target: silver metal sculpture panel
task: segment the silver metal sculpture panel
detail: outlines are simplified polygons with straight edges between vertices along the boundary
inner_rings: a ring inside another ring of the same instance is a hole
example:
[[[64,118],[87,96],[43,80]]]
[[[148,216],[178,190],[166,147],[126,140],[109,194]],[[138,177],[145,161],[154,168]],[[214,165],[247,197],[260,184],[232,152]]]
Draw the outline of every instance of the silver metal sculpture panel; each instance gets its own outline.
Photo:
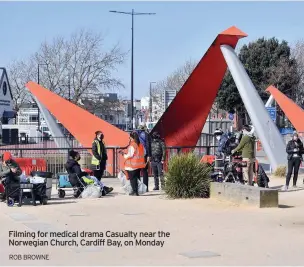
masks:
[[[246,71],[235,52],[233,48],[227,45],[222,45],[221,50],[237,87],[244,104],[257,134],[262,144],[271,166],[273,170],[282,165],[286,165],[287,159],[284,142],[280,133],[274,122],[272,120],[255,88]]]
[[[54,138],[55,136],[54,140],[58,148],[71,148],[71,146],[67,139],[64,135],[55,119],[42,103],[34,96],[33,96],[40,110],[51,133]]]

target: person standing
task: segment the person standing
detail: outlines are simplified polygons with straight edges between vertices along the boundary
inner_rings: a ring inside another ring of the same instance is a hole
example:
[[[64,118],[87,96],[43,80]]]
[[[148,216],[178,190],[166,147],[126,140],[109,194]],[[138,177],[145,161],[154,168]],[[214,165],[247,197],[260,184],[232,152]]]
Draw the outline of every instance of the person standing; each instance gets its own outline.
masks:
[[[163,165],[165,160],[166,154],[166,150],[164,141],[162,141],[158,132],[153,132],[152,136],[151,149],[151,165],[154,176],[154,189],[152,190],[159,190],[159,179],[161,184],[161,188],[164,189],[165,183],[163,175]]]
[[[142,170],[143,178],[143,182],[147,187],[147,193],[148,191],[148,187],[149,181],[148,170],[149,164],[151,157],[151,139],[149,134],[144,124],[143,124],[141,125],[140,125],[137,132],[140,142],[143,146],[144,148],[145,158],[145,162],[146,164]]]
[[[104,141],[104,136],[102,132],[100,131],[96,131],[95,134],[95,138],[92,144],[92,154],[93,154],[91,163],[93,172],[94,172],[94,176],[100,181],[103,175],[106,168],[106,163],[108,158],[106,148]]]
[[[137,133],[135,132],[131,132],[130,135],[130,143],[128,147],[128,151],[127,154],[124,154],[124,158],[126,159],[125,164],[125,169],[127,172],[128,176],[132,188],[132,192],[128,195],[137,196],[138,196],[138,181],[140,178],[140,171],[146,166],[145,159],[144,147],[140,142],[139,137]]]
[[[243,135],[241,140],[237,147],[233,149],[231,153],[234,154],[238,152],[242,152],[242,160],[246,163],[246,167],[243,167],[243,173],[248,182],[248,185],[251,186],[253,185],[253,171],[255,160],[255,145],[254,128],[249,126],[250,125],[244,125],[243,130]]]
[[[288,189],[292,173],[293,173],[293,187],[296,188],[297,181],[299,169],[301,164],[302,158],[303,152],[304,154],[303,144],[301,140],[299,138],[298,134],[295,132],[293,136],[292,140],[289,141],[286,148],[288,163],[288,168],[286,178],[286,183],[283,189],[283,190],[287,191]]]

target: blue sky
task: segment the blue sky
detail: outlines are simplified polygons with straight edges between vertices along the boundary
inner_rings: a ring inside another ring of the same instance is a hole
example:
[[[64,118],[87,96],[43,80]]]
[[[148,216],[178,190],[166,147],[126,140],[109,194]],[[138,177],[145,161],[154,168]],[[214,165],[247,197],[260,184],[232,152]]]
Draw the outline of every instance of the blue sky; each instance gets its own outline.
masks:
[[[291,44],[300,39],[304,38],[304,2],[26,2],[0,2],[1,19],[0,66],[6,66],[13,60],[26,58],[38,49],[41,42],[52,39],[58,35],[68,35],[80,28],[90,29],[96,32],[101,32],[105,34],[105,46],[109,47],[118,42],[125,51],[129,51],[131,44],[131,16],[111,14],[109,10],[131,11],[133,7],[136,12],[156,12],[156,16],[135,16],[135,28],[134,80],[135,96],[138,98],[148,94],[149,82],[161,80],[189,59],[200,59],[204,54],[218,33],[234,25],[250,35],[239,43],[239,47],[244,44],[263,36],[287,40]],[[126,87],[120,94],[129,96],[130,86],[130,55],[124,65],[120,67],[114,76],[121,78]]]

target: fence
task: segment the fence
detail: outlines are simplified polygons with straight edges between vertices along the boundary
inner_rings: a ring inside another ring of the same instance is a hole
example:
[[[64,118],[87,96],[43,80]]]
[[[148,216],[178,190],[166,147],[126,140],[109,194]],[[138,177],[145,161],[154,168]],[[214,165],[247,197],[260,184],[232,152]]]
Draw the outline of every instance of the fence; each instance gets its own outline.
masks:
[[[12,147],[2,146],[0,149],[1,154],[6,151],[10,152],[15,158],[29,158],[42,159],[46,160],[47,164],[47,170],[55,174],[59,172],[65,172],[65,164],[68,158],[68,153],[72,148],[55,148],[23,147]],[[119,151],[125,148],[115,147],[107,147],[107,152],[108,156],[107,167],[105,172],[104,177],[116,177],[123,165],[124,160]],[[207,154],[210,154],[214,147],[208,146],[194,146],[192,147],[167,147],[166,150],[166,163],[173,156],[177,154],[182,153],[189,151],[193,151],[198,157],[202,157]],[[78,147],[74,149],[80,153],[81,159],[79,163],[84,168],[90,168],[91,162],[91,156],[90,152],[89,152],[91,148]],[[165,162],[165,167],[167,165]]]

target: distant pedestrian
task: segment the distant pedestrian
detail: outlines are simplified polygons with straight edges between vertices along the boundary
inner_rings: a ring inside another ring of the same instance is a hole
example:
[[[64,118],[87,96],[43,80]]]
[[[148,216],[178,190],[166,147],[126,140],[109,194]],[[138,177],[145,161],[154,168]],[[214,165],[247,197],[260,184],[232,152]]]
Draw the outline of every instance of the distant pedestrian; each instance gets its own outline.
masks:
[[[146,127],[144,126],[146,125],[142,124],[138,127],[137,133],[141,144],[144,146],[145,160],[146,165],[145,166],[142,170],[143,176],[143,182],[147,187],[147,193],[148,191],[149,180],[148,171],[149,164],[151,157],[151,139]]]
[[[288,167],[286,179],[286,183],[283,189],[283,190],[287,191],[288,189],[292,173],[293,173],[293,187],[296,188],[299,169],[301,164],[302,158],[303,152],[304,154],[303,144],[299,137],[296,131],[293,135],[293,139],[289,141],[286,148],[288,163]]]
[[[161,188],[164,189],[165,185],[165,183],[163,175],[163,165],[165,160],[166,154],[165,144],[164,141],[162,141],[158,132],[153,132],[152,136],[151,149],[151,165],[154,176],[154,189],[152,190],[159,190],[159,179],[161,184]]]
[[[108,158],[107,153],[106,147],[104,141],[104,136],[102,132],[100,131],[96,131],[95,134],[95,138],[92,144],[92,154],[93,154],[91,163],[93,172],[94,172],[94,176],[100,181],[103,175],[106,168],[106,163]]]

